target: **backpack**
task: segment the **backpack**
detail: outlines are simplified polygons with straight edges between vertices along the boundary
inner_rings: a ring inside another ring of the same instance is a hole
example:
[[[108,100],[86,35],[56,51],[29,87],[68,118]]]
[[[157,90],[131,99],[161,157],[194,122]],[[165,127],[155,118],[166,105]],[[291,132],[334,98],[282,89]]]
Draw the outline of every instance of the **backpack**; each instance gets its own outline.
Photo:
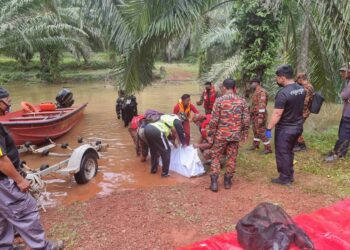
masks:
[[[134,110],[137,106],[136,97],[132,95],[127,97],[123,100],[123,104],[122,109],[125,110]]]
[[[324,98],[322,94],[320,93],[322,92],[315,92],[313,98],[312,103],[310,108],[310,112],[314,114],[318,114],[319,113],[321,108],[324,101]]]
[[[144,118],[147,124],[150,123],[157,122],[164,113],[159,112],[155,110],[150,109],[146,111],[144,115]]]
[[[302,229],[298,227],[289,215],[280,207],[270,203],[262,203],[255,208],[255,209],[240,220],[236,226],[238,240],[241,246],[246,250],[265,250],[269,249],[288,250],[290,246],[294,243],[301,249],[308,250],[314,250],[315,248],[312,241]]]

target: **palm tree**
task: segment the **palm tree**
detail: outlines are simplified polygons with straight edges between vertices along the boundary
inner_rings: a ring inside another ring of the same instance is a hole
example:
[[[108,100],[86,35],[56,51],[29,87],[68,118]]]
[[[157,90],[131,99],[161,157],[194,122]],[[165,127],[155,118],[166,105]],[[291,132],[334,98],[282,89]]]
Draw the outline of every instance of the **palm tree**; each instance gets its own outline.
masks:
[[[191,24],[205,22],[205,16],[215,10],[217,6],[232,10],[236,1],[171,0],[167,1],[157,0],[119,0],[91,1],[94,10],[99,13],[99,21],[107,27],[110,32],[110,40],[115,43],[117,51],[123,55],[123,59],[119,64],[115,72],[118,76],[119,84],[129,91],[140,89],[151,82],[154,59],[158,52],[165,47],[172,38],[181,36]],[[349,0],[260,0],[262,5],[267,9],[271,9],[282,17],[280,29],[280,52],[281,56],[276,58],[277,62],[291,63],[300,70],[308,70],[311,77],[317,88],[323,90],[328,97],[334,97],[341,85],[337,75],[337,68],[341,62],[348,61],[349,49],[349,26],[350,7]],[[231,55],[220,59],[213,66],[213,71],[221,71],[227,74],[241,64],[242,57],[239,48],[233,50]],[[216,37],[224,36],[231,32],[233,33],[227,37],[235,37],[236,27],[228,20],[221,29]],[[210,37],[206,30],[203,36],[208,44],[222,45],[224,43],[218,43]],[[225,68],[230,70],[219,70],[221,61],[225,63]],[[210,39],[216,42],[210,42]]]
[[[209,0],[205,1],[199,0],[131,0],[129,1],[95,0],[90,1],[92,7],[98,14],[100,22],[111,31],[110,38],[116,45],[118,52],[122,54],[122,59],[117,66],[115,73],[118,77],[118,84],[127,91],[139,90],[151,82],[152,78],[152,71],[155,58],[161,48],[163,50],[171,39],[178,37],[187,31],[188,26],[199,20],[202,13],[210,8],[214,4],[221,2],[217,0]]]
[[[349,41],[350,35],[350,0],[316,0],[312,1],[306,0],[291,0],[287,1],[275,0],[271,0],[271,4],[281,5],[280,10],[284,18],[284,24],[281,30],[283,33],[283,46],[284,62],[291,62],[297,70],[309,73],[312,81],[318,90],[322,90],[325,95],[331,100],[335,100],[339,91],[342,86],[342,82],[338,76],[338,68],[343,63],[349,61],[350,45]]]
[[[24,64],[28,54],[29,55],[39,51],[42,65],[42,71],[44,77],[46,75],[48,80],[58,81],[60,77],[60,71],[58,67],[60,53],[64,50],[82,54],[85,58],[84,52],[88,50],[89,46],[88,41],[88,35],[81,27],[80,19],[78,14],[79,9],[72,9],[71,6],[65,6],[63,1],[55,0],[12,0],[8,1],[4,0],[0,0],[0,52],[5,54],[12,55],[20,59]]]

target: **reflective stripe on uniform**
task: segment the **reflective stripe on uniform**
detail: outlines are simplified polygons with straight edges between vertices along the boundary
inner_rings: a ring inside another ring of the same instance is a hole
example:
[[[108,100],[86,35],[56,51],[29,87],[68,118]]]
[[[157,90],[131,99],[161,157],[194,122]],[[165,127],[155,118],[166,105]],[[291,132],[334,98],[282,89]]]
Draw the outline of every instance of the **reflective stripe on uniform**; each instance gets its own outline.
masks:
[[[260,114],[261,113],[265,113],[266,111],[266,109],[259,109]]]
[[[165,149],[168,150],[168,147],[166,143],[164,137],[164,135],[165,134],[161,133],[161,138]]]
[[[262,144],[266,145],[269,145],[270,143],[270,141],[265,142]]]
[[[259,138],[255,138],[252,140],[259,142],[261,140]]]

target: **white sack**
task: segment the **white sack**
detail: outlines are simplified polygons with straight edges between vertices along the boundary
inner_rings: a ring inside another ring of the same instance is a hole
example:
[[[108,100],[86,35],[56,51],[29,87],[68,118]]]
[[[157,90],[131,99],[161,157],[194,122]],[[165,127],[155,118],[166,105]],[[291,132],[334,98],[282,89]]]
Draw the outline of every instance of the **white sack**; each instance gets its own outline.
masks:
[[[171,151],[170,170],[171,170],[180,174],[186,177],[193,177],[201,175],[205,173],[205,171],[201,161],[199,157],[198,158],[198,153],[197,149],[194,149],[193,146],[188,146],[184,148],[181,147],[175,148],[171,145]]]

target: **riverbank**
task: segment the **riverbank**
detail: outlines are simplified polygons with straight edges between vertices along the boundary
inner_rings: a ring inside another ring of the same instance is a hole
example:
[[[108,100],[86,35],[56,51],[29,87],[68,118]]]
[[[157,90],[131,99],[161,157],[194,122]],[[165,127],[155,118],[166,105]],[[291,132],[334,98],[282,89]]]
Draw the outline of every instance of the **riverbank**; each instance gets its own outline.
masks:
[[[108,84],[114,84],[115,80],[113,73],[114,66],[106,53],[93,53],[87,63],[82,60],[78,61],[69,53],[64,53],[60,61],[59,67],[61,71],[61,79],[60,83],[69,83],[91,81],[104,81]],[[0,84],[10,84],[14,82],[23,82],[26,84],[33,84],[44,83],[46,82],[40,79],[40,59],[38,54],[35,54],[32,60],[25,66],[19,64],[15,59],[1,55],[0,58]],[[178,63],[168,64],[167,70],[165,72],[161,72],[160,68],[165,64],[158,61],[155,66],[154,73],[156,80],[164,80],[172,82],[177,81],[183,81],[194,80],[197,78],[198,64],[188,64]]]
[[[65,53],[62,57],[59,67],[61,70],[61,80],[63,83],[67,82],[80,81],[103,80],[107,78],[112,67],[112,65],[108,58],[108,55],[104,53],[95,53],[91,55],[88,62],[80,61],[79,63],[70,53]],[[25,66],[19,64],[15,59],[3,56],[0,57],[0,84],[9,84],[13,82],[24,82],[28,84],[44,83],[40,78],[40,59],[37,53],[35,54],[32,60]]]

